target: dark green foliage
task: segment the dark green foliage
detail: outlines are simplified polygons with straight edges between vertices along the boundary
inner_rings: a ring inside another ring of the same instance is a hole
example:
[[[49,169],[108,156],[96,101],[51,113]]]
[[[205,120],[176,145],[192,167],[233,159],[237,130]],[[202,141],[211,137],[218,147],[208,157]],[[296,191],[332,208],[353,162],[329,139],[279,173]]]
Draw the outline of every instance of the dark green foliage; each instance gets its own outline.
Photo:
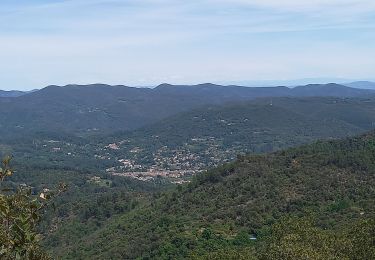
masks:
[[[374,238],[375,224],[374,219],[370,220],[369,219],[349,222],[343,227],[337,230],[331,230],[323,229],[315,224],[312,218],[294,218],[285,218],[272,226],[271,231],[260,243],[257,254],[259,259],[283,259],[287,260],[300,259],[319,259],[323,260],[334,259],[374,259],[375,255],[375,247]]]
[[[373,133],[359,137],[337,141],[320,141],[314,144],[282,151],[279,149],[320,139],[332,139],[356,134],[372,128],[375,104],[374,99],[311,98],[307,99],[277,98],[259,100],[222,106],[207,106],[169,118],[146,128],[107,137],[86,138],[75,135],[86,135],[88,127],[96,127],[97,122],[104,122],[104,132],[122,128],[129,122],[134,123],[130,128],[141,126],[145,122],[131,121],[139,108],[153,119],[146,118],[148,123],[161,118],[147,112],[155,107],[143,94],[150,91],[114,87],[116,96],[126,95],[127,99],[121,100],[121,106],[107,107],[113,100],[113,95],[104,96],[99,110],[91,109],[104,87],[94,88],[93,95],[82,103],[70,92],[72,88],[80,95],[86,90],[77,86],[64,89],[53,87],[36,94],[36,101],[23,97],[25,104],[40,104],[50,92],[63,94],[71,100],[66,111],[61,107],[57,96],[52,100],[58,105],[50,111],[66,116],[81,110],[84,114],[67,123],[70,116],[62,117],[58,124],[51,124],[49,110],[35,111],[21,119],[26,121],[39,113],[44,114],[38,120],[48,122],[47,130],[62,129],[60,133],[40,133],[38,127],[30,126],[30,136],[15,139],[11,130],[11,140],[1,140],[0,153],[16,155],[15,163],[18,173],[7,180],[7,185],[13,188],[23,183],[30,184],[29,195],[39,194],[45,187],[56,185],[62,180],[69,184],[69,190],[46,209],[45,218],[37,227],[44,235],[43,244],[54,256],[69,259],[184,259],[251,259],[257,257],[265,259],[285,258],[346,259],[371,259],[374,255],[373,227],[375,190],[375,138]],[[236,160],[198,175],[188,184],[171,188],[160,178],[148,183],[112,176],[103,170],[118,164],[119,158],[130,158],[147,167],[154,162],[154,153],[164,147],[163,156],[173,156],[176,150],[192,152],[199,158],[189,161],[188,167],[197,165],[202,168]],[[170,86],[161,86],[156,92],[173,96],[177,105],[190,91],[184,87],[170,90]],[[173,105],[163,110],[162,117],[202,104],[200,99],[187,100],[179,111],[173,111]],[[238,99],[242,94],[235,91],[232,97],[224,100],[214,95],[209,102],[214,104]],[[118,150],[104,149],[109,143],[125,140]],[[280,151],[272,154],[248,155],[244,153],[258,153],[267,151]],[[314,214],[314,222],[299,217]],[[129,151],[138,146],[141,150],[134,155]],[[128,109],[135,113],[128,116],[121,108]],[[205,92],[204,86],[199,86],[199,91]],[[316,85],[312,95],[320,90]],[[100,155],[110,159],[97,159]],[[282,218],[287,215],[293,218]]]
[[[118,143],[123,140],[128,141],[124,144],[119,146],[119,150],[109,152],[114,156],[122,156],[133,159],[143,165],[150,166],[153,162],[151,158],[158,153],[165,157],[171,157],[178,151],[187,154],[193,154],[199,157],[194,161],[193,166],[197,166],[201,164],[211,167],[226,162],[234,160],[239,154],[271,152],[322,139],[335,139],[362,133],[372,129],[375,116],[375,103],[373,99],[307,98],[303,99],[289,98],[272,99],[272,107],[269,99],[242,103],[230,104],[219,106],[208,106],[167,118],[147,127],[131,132],[117,134],[98,141],[102,147],[109,143]],[[134,147],[139,147],[141,151],[135,155],[129,151]]]
[[[70,259],[81,257],[95,259],[112,258],[178,259],[204,256],[213,259],[237,256],[244,259],[255,250],[259,252],[259,257],[266,259],[296,259],[357,259],[355,255],[373,256],[373,242],[371,235],[374,231],[371,222],[361,220],[375,217],[374,204],[375,192],[373,188],[375,184],[375,137],[372,133],[359,137],[338,141],[320,142],[267,155],[257,155],[243,156],[237,161],[199,175],[190,183],[174,190],[155,197],[149,202],[144,202],[130,211],[112,218],[103,226],[87,234],[81,234],[80,243],[67,245],[62,235],[58,244],[66,246],[63,256]],[[314,214],[314,222],[299,219],[299,217]],[[277,224],[281,216],[290,215],[298,217],[283,221]],[[249,237],[258,236],[257,242],[252,242]],[[271,224],[275,224],[271,230],[267,229]],[[357,250],[359,243],[364,246]],[[225,255],[231,251],[233,255]],[[277,250],[281,248],[289,250]],[[264,245],[266,250],[262,251]]]
[[[45,259],[49,259],[49,257],[40,246],[40,236],[35,229],[40,220],[41,214],[46,205],[46,201],[55,195],[53,191],[45,190],[36,196],[33,196],[31,187],[23,185],[15,189],[10,186],[4,186],[4,182],[5,178],[9,178],[13,174],[13,170],[9,167],[10,157],[6,157],[2,162],[2,166],[0,169],[0,183],[1,187],[0,196],[0,259],[29,259],[34,260]],[[61,184],[57,192],[59,193],[66,187]]]
[[[271,107],[269,99],[221,106],[208,106],[167,118],[153,125],[130,132],[116,134],[109,137],[100,136],[88,138],[78,137],[61,133],[30,133],[22,138],[18,138],[10,140],[1,140],[0,147],[0,154],[13,154],[15,158],[15,165],[21,164],[30,169],[44,168],[77,171],[103,172],[107,168],[123,165],[117,161],[124,158],[132,160],[146,169],[155,163],[155,158],[169,159],[157,166],[166,169],[201,170],[234,160],[238,155],[249,153],[259,153],[275,151],[321,139],[334,139],[353,135],[364,132],[372,128],[375,115],[375,103],[373,99],[307,98],[303,99],[289,98],[274,98]],[[170,159],[179,153],[179,158],[193,158],[179,161],[179,166],[171,165]],[[111,143],[116,143],[120,149],[116,150],[104,148]],[[139,152],[133,153],[132,148],[139,148]],[[97,156],[105,158],[100,160]]]
[[[352,259],[375,259],[375,219],[372,217],[371,219],[367,219],[354,224],[353,228],[345,230],[344,234],[347,238],[349,242],[342,248],[345,253]]]

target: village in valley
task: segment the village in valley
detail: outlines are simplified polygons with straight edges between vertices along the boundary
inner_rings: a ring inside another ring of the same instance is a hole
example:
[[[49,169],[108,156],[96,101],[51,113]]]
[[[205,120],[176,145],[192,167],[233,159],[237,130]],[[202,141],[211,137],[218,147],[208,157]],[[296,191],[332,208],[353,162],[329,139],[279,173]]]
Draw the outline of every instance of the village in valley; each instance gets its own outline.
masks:
[[[229,149],[223,152],[219,146],[214,142],[214,138],[192,138],[191,142],[183,144],[182,146],[171,149],[167,146],[162,146],[152,153],[147,150],[137,146],[128,149],[124,153],[128,157],[117,159],[118,164],[106,169],[106,172],[113,175],[128,177],[144,181],[152,181],[161,178],[167,179],[172,183],[181,184],[185,182],[189,182],[190,178],[208,168],[217,166],[221,163],[226,162],[232,159],[235,152]],[[107,157],[115,151],[124,150],[123,144],[130,144],[129,140],[124,140],[118,143],[111,143],[105,146],[104,152]],[[194,152],[194,143],[199,143],[199,149]],[[152,160],[145,160],[145,154],[149,155],[150,152]]]
[[[146,139],[141,142],[136,139],[122,139],[119,141],[97,144],[84,143],[79,144],[72,142],[49,139],[41,139],[33,141],[33,148],[39,151],[39,159],[43,159],[57,165],[62,161],[69,162],[73,165],[75,161],[82,165],[86,162],[94,163],[101,174],[133,178],[142,181],[156,181],[162,179],[174,183],[179,184],[190,181],[191,177],[205,170],[235,159],[241,148],[239,147],[224,147],[221,141],[213,137],[200,138],[195,137],[180,145],[175,145],[171,146],[160,144],[154,146],[150,145],[151,140]],[[94,179],[90,179],[89,182],[94,183],[101,183],[101,180]]]

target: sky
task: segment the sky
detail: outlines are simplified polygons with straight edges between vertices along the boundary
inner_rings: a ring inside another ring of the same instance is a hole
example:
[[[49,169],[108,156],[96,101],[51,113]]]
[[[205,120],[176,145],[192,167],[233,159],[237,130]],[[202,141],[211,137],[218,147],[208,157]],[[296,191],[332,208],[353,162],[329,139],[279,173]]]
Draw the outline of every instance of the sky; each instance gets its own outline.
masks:
[[[150,86],[166,82],[174,84],[193,84],[205,82],[221,83],[256,82],[267,80],[286,80],[310,78],[366,80],[375,80],[375,1],[371,0],[190,0],[64,0],[57,1],[44,0],[0,0],[0,89],[12,89],[27,90],[52,85],[102,83],[135,86]]]

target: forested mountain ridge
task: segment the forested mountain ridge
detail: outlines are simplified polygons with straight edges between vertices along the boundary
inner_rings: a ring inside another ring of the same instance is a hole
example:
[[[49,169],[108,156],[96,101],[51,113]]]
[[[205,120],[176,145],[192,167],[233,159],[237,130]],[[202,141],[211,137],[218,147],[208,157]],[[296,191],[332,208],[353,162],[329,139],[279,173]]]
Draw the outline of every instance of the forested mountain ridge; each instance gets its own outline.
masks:
[[[163,84],[153,89],[145,88],[137,88],[122,86],[111,86],[102,84],[85,85],[69,85],[64,87],[52,86],[14,98],[0,98],[0,107],[1,111],[0,120],[2,124],[0,132],[4,138],[18,137],[35,132],[58,132],[83,136],[87,135],[112,133],[116,131],[133,130],[176,114],[210,104],[223,104],[229,102],[245,101],[265,97],[283,97],[287,96],[296,97],[330,96],[339,97],[355,97],[373,95],[375,92],[371,90],[361,90],[335,84],[317,85],[309,85],[302,87],[291,88],[283,87],[254,88],[235,86],[224,86],[209,84],[203,84],[191,86],[176,86]]]
[[[349,98],[317,98],[283,98],[259,99],[254,101],[230,103],[223,105],[214,105],[206,106],[166,118],[156,123],[131,132],[115,133],[110,140],[125,138],[144,138],[157,136],[156,141],[162,140],[166,145],[168,141],[171,145],[176,137],[180,137],[179,144],[192,138],[214,137],[218,138],[223,137],[243,142],[246,137],[256,137],[270,131],[269,135],[275,137],[279,134],[285,134],[309,136],[313,140],[317,138],[334,138],[366,131],[372,129],[375,116],[375,98]],[[281,136],[280,140],[286,138]],[[265,143],[265,139],[260,141]]]
[[[264,155],[251,155],[240,157],[237,161],[212,170],[197,176],[191,183],[177,187],[174,191],[167,192],[125,214],[111,219],[97,230],[87,235],[66,232],[74,229],[75,222],[66,222],[44,240],[54,254],[68,259],[83,258],[101,259],[106,258],[116,258],[131,259],[139,257],[144,259],[189,258],[195,255],[211,254],[219,250],[242,250],[249,248],[254,251],[253,256],[262,258],[261,247],[269,241],[267,227],[285,215],[299,216],[311,213],[315,215],[317,228],[324,228],[326,237],[328,230],[339,237],[345,228],[355,222],[375,217],[374,205],[375,191],[375,132],[357,137],[334,141],[321,141],[313,144]],[[338,240],[327,245],[323,248],[313,246],[312,253],[323,255],[318,259],[344,259],[355,259],[355,255],[350,256],[356,249],[348,246],[353,238],[349,233],[342,242]],[[252,245],[247,242],[246,234],[258,237],[259,242]],[[371,235],[365,235],[362,244],[371,243]],[[370,255],[375,252],[370,248],[359,253]],[[303,248],[307,249],[310,243],[318,243],[306,240]],[[286,232],[303,232],[297,229]],[[349,243],[345,248],[343,243]]]
[[[21,162],[25,164],[74,170],[92,170],[129,176],[142,172],[144,177],[156,177],[157,173],[175,176],[177,172],[184,176],[234,160],[238,154],[270,152],[315,141],[321,139],[335,139],[363,133],[373,128],[375,117],[375,98],[366,98],[308,97],[310,98],[267,98],[220,105],[208,105],[172,116],[150,125],[133,131],[121,132],[113,135],[84,138],[57,132],[31,135],[8,141],[0,140],[0,154],[12,154],[15,158],[14,163]]]
[[[15,91],[17,90],[8,91],[0,90],[0,97],[18,97],[24,95],[28,93],[28,91],[24,92],[25,91]]]
[[[155,88],[158,92],[162,92],[166,94],[172,93],[177,94],[183,93],[187,94],[194,93],[205,96],[214,96],[221,95],[227,98],[245,99],[249,99],[264,97],[316,97],[320,96],[331,97],[357,97],[375,93],[374,91],[367,89],[354,88],[335,83],[321,84],[310,84],[302,86],[292,87],[292,88],[283,86],[269,87],[248,87],[231,85],[227,86],[218,85],[209,83],[193,85],[178,85],[162,84]]]
[[[129,132],[119,133],[95,141],[99,155],[119,159],[130,160],[146,169],[152,168],[170,170],[192,170],[197,171],[233,160],[238,154],[270,152],[315,141],[319,139],[334,139],[363,133],[372,129],[375,117],[375,99],[347,98],[318,98],[287,98],[259,99],[254,101],[240,102],[218,106],[212,105],[203,107],[169,117],[149,126]],[[124,168],[120,162],[113,162],[115,172],[127,172],[131,169],[119,169]],[[100,151],[100,147],[104,147],[110,144],[115,145],[115,149],[108,149]]]

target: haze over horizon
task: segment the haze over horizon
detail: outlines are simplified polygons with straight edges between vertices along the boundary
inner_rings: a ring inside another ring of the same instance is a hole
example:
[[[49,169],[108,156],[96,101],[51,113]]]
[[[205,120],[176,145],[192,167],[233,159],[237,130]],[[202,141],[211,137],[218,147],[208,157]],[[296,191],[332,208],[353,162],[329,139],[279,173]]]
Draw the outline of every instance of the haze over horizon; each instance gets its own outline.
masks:
[[[375,64],[374,28],[375,24],[375,2],[368,0],[356,0],[304,1],[288,0],[283,2],[272,0],[207,0],[186,2],[175,0],[67,0],[53,1],[49,0],[15,1],[5,0],[0,3],[0,57],[2,61],[0,68],[0,89],[28,90],[54,84],[58,85],[95,83],[122,84],[133,86],[149,86],[167,82],[173,84],[192,84],[210,82],[222,84],[291,81],[298,79],[345,80],[374,80],[373,71]]]

